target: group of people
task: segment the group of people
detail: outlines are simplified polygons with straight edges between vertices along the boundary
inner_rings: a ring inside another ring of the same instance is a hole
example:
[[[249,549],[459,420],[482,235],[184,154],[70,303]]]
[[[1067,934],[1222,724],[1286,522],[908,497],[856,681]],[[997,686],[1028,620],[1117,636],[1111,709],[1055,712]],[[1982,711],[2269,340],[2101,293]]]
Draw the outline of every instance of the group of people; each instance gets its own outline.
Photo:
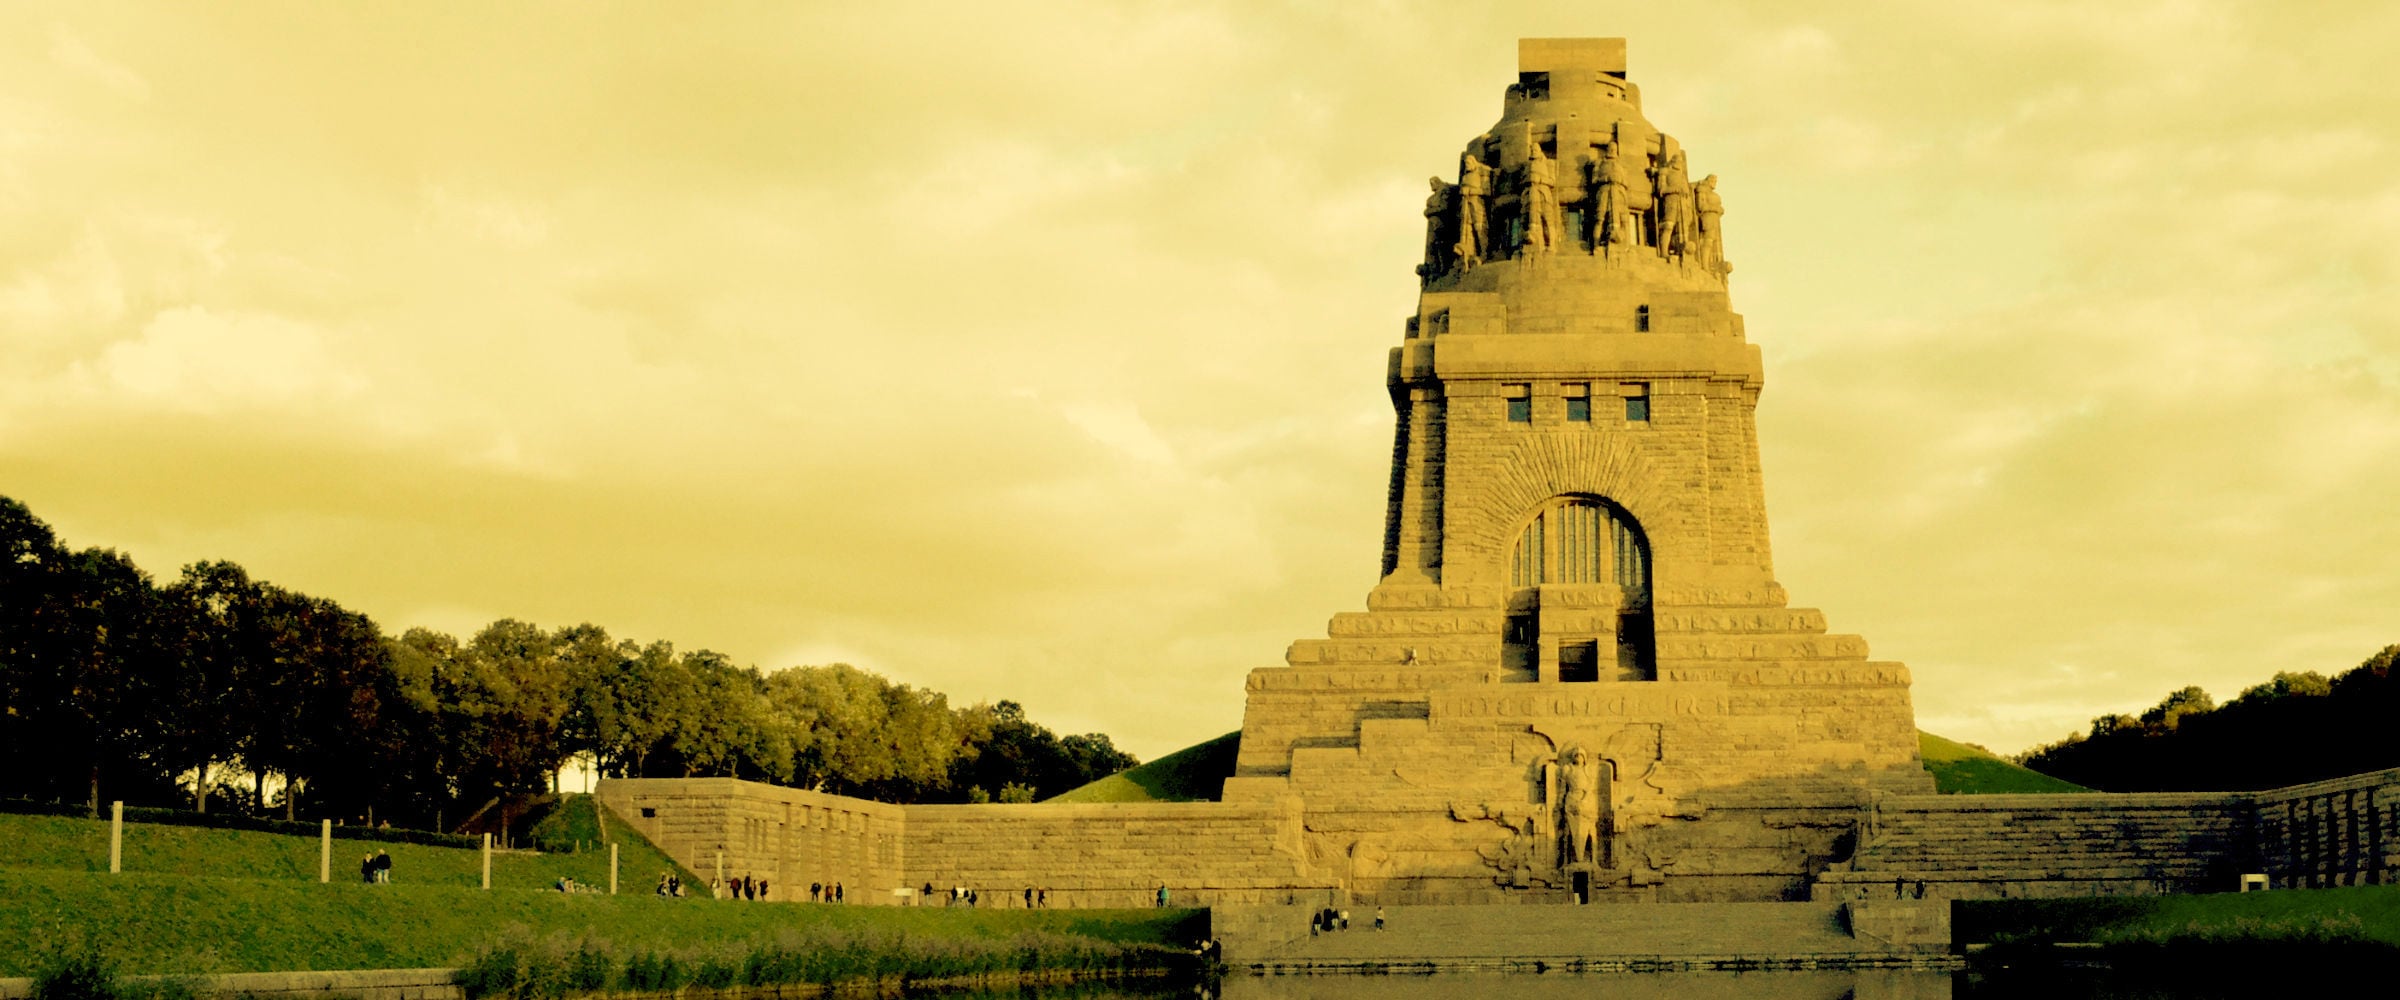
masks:
[[[1310,930],[1311,936],[1350,929],[1350,914],[1347,908],[1327,906],[1312,913]],[[1373,928],[1378,931],[1385,929],[1385,910],[1379,904],[1374,915]]]
[[[767,880],[754,878],[746,874],[737,877],[722,888],[722,894],[732,899],[753,900],[765,900],[769,898],[769,885]],[[712,890],[719,888],[712,883]]]
[[[980,891],[974,888],[954,885],[948,889],[944,906],[950,907],[975,907],[981,904]],[[1024,887],[1021,895],[1023,908],[1047,908],[1049,895],[1047,887]],[[935,897],[936,891],[931,882],[925,882],[919,890],[919,899],[929,900]]]
[[[360,870],[363,882],[369,884],[388,884],[391,880],[392,860],[387,852],[379,850],[373,854],[363,856]]]
[[[664,897],[682,897],[685,893],[679,876],[671,872],[662,872],[655,891],[657,895]]]
[[[839,903],[845,902],[846,890],[843,884],[838,882],[830,883],[811,882],[810,891],[810,902]]]

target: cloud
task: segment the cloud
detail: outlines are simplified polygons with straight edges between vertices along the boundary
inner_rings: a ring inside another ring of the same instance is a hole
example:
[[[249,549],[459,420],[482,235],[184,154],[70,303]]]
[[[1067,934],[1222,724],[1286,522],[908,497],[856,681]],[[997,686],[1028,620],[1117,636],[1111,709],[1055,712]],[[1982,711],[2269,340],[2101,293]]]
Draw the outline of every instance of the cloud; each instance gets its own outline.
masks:
[[[219,312],[195,305],[165,310],[148,321],[137,338],[111,344],[92,365],[78,367],[70,376],[86,390],[134,407],[206,414],[251,409],[280,409],[332,401],[360,393],[369,381],[338,358],[327,335],[312,326],[274,315]]]
[[[151,95],[148,82],[140,73],[98,54],[75,32],[62,24],[53,24],[50,35],[50,57],[52,61],[81,77],[96,83],[124,98],[139,102],[147,102]]]

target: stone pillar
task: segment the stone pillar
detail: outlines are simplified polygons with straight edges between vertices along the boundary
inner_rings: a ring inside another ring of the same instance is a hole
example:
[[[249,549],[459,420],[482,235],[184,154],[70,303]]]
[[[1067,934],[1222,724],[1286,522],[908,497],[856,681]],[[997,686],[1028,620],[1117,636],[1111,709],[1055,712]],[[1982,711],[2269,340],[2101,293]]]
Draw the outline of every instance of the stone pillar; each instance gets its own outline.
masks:
[[[111,810],[110,862],[109,870],[112,875],[121,873],[122,855],[123,806],[122,800],[112,801]]]

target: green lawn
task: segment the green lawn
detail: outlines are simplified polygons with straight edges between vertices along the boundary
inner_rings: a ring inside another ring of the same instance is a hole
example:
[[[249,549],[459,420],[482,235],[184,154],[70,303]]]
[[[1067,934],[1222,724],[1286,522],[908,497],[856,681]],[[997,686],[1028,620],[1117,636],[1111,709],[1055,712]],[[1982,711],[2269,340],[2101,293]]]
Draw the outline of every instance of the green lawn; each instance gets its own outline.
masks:
[[[1224,780],[1232,775],[1240,736],[1238,731],[1169,754],[1156,760],[1098,780],[1046,800],[1061,803],[1099,803],[1161,801],[1215,801],[1220,797]]]
[[[2070,793],[2086,793],[2094,790],[2022,767],[1979,748],[1920,731],[1920,752],[1927,770],[1933,775],[1938,792],[1946,794]]]
[[[128,822],[123,839],[123,871],[253,879],[313,881],[318,877],[320,843],[315,837]],[[608,875],[608,851],[587,841],[600,839],[601,828],[618,845],[621,887],[629,891],[648,891],[662,872],[682,870],[628,826],[601,811],[589,796],[571,796],[555,814],[567,830],[587,835],[586,849],[575,853],[494,852],[494,888],[549,888],[561,876],[605,888]],[[0,814],[0,868],[107,872],[109,824],[106,820]],[[332,876],[336,882],[358,882],[361,856],[380,850],[391,853],[394,884],[478,887],[482,879],[480,850],[338,839],[333,840]]]
[[[2295,939],[2336,938],[2378,942],[2400,948],[2400,886],[2358,886],[2327,889],[2046,900],[1980,900],[1955,903],[1955,936],[1962,943],[2027,943],[2094,942],[2107,944],[2158,943],[2176,940]]]
[[[403,882],[380,886],[138,873],[115,876],[58,870],[0,870],[0,976],[29,976],[34,956],[59,943],[96,945],[127,973],[212,973],[277,970],[434,967],[455,965],[505,937],[568,935],[633,948],[665,951],[726,949],[790,934],[1004,938],[1030,931],[1070,934],[1123,943],[1182,943],[1195,910],[963,910],[673,899],[638,893],[612,897],[518,889],[483,890]]]

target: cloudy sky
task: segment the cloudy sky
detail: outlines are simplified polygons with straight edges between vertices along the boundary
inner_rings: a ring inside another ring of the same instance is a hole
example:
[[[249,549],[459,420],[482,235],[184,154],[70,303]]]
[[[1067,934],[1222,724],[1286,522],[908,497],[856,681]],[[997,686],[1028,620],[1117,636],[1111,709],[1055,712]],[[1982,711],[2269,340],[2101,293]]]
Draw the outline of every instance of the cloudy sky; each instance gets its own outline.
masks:
[[[0,10],[0,485],[78,546],[120,547],[159,577],[213,557],[405,627],[468,632],[500,616],[717,649],[764,668],[844,660],[968,700],[1015,699],[1058,730],[1102,730],[1146,758],[1238,727],[1243,676],[1362,601],[1377,568],[1391,417],[1380,372],[1413,302],[1424,182],[1496,118],[1519,36],[1625,35],[1649,115],[1722,179],[1735,300],[1769,365],[1760,425],[1781,582],[1914,673],[1922,726],[2008,752],[2197,682],[2223,699],[2280,669],[2340,671],[2400,636],[2400,73],[2400,6],[2242,3],[1574,3],[1463,12],[1455,3],[526,5],[10,4]]]

